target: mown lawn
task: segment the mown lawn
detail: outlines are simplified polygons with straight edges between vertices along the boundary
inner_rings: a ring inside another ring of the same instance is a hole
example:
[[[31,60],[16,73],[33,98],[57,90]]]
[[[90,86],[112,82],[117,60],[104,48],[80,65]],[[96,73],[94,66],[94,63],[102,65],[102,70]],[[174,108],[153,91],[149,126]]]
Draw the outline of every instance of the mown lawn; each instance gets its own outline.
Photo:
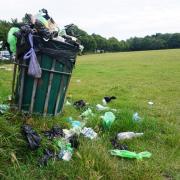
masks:
[[[54,118],[29,117],[9,112],[0,117],[0,179],[96,179],[168,179],[180,179],[180,140],[179,132],[180,128],[179,124],[180,116],[180,49],[175,50],[169,50],[138,52],[111,53],[94,55],[89,55],[78,57],[77,63],[73,74],[69,89],[68,94],[72,101],[83,99],[88,102],[93,109],[97,103],[101,103],[101,99],[106,95],[113,95],[118,98],[108,105],[119,110],[115,114],[117,119],[109,131],[102,129],[102,120],[98,117],[103,114],[98,112],[94,109],[95,116],[89,119],[86,126],[91,127],[98,133],[98,140],[88,140],[82,136],[79,137],[80,145],[79,149],[74,153],[71,161],[67,162],[50,160],[47,167],[39,167],[37,161],[46,145],[44,142],[38,151],[30,151],[20,132],[20,128],[23,123],[28,123],[42,135],[41,131],[52,127],[52,125],[57,124],[63,127],[69,127],[65,119],[70,116],[77,119],[81,112],[71,107],[66,106],[62,115]],[[110,138],[114,137],[117,133],[127,131],[144,132],[144,136],[122,142],[128,145],[129,150],[137,152],[148,151],[152,153],[152,157],[141,161],[125,159],[111,156],[108,151],[112,149]],[[4,102],[11,92],[11,86],[12,72],[0,69],[0,103]],[[140,123],[134,122],[131,117],[134,112],[138,112],[143,119]],[[148,106],[148,101],[154,102],[153,106]]]

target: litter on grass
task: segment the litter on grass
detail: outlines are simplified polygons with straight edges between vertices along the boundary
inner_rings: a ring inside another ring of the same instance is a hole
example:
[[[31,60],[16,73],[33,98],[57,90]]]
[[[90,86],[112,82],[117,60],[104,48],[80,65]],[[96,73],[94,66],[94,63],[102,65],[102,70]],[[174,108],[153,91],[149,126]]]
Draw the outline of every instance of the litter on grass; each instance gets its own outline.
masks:
[[[87,110],[83,112],[80,116],[83,117],[94,116],[94,114],[93,114],[91,109],[89,107]]]
[[[131,139],[135,137],[139,137],[143,135],[145,133],[141,133],[127,132],[122,132],[117,134],[117,139],[120,140]]]
[[[100,105],[102,104],[98,104],[97,103],[96,108],[98,111],[103,111],[111,109],[110,108],[106,106],[107,107]]]
[[[85,123],[75,120],[71,117],[70,117],[68,118],[67,119],[67,120],[71,125],[73,128],[79,127],[83,127],[85,124]]]
[[[136,121],[140,121],[142,119],[139,115],[138,112],[135,112],[132,117],[133,120]]]
[[[81,99],[82,100],[79,100],[73,103],[75,104],[73,104],[76,108],[80,109],[85,107],[86,106],[86,102],[85,101]]]
[[[154,103],[151,101],[148,102],[149,105],[153,105]]]
[[[121,150],[115,149],[114,150],[110,150],[111,155],[122,157],[127,158],[131,158],[129,159],[136,158],[134,159],[142,160],[144,158],[150,158],[152,154],[151,153],[147,151],[138,153],[125,150]]]
[[[114,96],[105,96],[102,100],[102,102],[104,106],[108,104],[106,103],[112,102],[110,101],[117,98]]]
[[[97,133],[91,128],[84,127],[81,132],[84,136],[88,138],[93,139],[97,137]]]
[[[40,147],[41,138],[37,133],[35,130],[34,131],[30,125],[23,125],[22,128],[22,133],[25,138],[26,139],[31,150],[34,150]]]
[[[112,112],[107,112],[103,115],[105,116],[101,116],[103,121],[103,126],[105,129],[109,129],[113,123],[116,117],[115,116]]]
[[[10,106],[6,104],[0,104],[0,114],[4,114],[6,112],[10,109]]]

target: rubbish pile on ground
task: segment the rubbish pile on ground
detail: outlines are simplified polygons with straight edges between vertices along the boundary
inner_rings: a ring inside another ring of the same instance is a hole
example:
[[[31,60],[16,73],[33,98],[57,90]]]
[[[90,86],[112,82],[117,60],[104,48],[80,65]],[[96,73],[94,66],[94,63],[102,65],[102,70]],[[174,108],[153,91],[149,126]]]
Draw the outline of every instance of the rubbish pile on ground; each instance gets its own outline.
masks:
[[[75,101],[75,103],[71,103],[72,107],[73,107],[79,111],[82,112],[80,117],[83,119],[77,120],[73,119],[72,117],[68,117],[66,120],[69,125],[70,125],[70,129],[63,129],[57,125],[52,127],[51,129],[43,132],[43,138],[47,138],[51,144],[52,143],[57,148],[56,151],[46,148],[44,150],[44,154],[38,161],[40,166],[47,165],[49,159],[62,160],[66,161],[70,161],[74,153],[80,146],[79,137],[82,136],[91,140],[98,139],[98,133],[90,127],[86,127],[86,121],[84,121],[84,117],[94,117],[95,113],[92,107],[84,106],[86,104],[84,100]],[[114,156],[118,156],[124,158],[132,158],[140,160],[144,158],[150,158],[152,154],[147,151],[138,153],[130,151],[128,146],[126,145],[124,141],[134,138],[138,137],[143,136],[144,133],[139,133],[128,131],[126,132],[119,132],[114,138],[110,139],[111,145],[115,149],[109,150],[110,154]],[[30,149],[35,150],[41,146],[40,144],[42,139],[32,128],[32,127],[28,125],[22,126],[23,134],[26,138],[28,145]],[[101,116],[102,122],[103,127],[105,131],[108,131],[111,127],[117,116],[112,112],[108,111]],[[94,109],[95,111],[97,107],[95,107]],[[83,113],[81,108],[83,108]]]

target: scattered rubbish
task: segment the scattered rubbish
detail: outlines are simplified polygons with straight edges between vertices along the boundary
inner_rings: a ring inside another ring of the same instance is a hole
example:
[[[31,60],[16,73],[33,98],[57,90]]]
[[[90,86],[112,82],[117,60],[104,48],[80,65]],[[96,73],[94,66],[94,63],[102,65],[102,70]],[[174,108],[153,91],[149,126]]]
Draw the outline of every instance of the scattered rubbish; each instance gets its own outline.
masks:
[[[67,106],[71,106],[72,104],[67,100],[65,104]]]
[[[137,112],[136,111],[133,115],[132,119],[135,121],[140,121],[141,119],[141,118]]]
[[[79,121],[74,120],[72,119],[74,118],[71,117],[67,118],[67,120],[70,124],[71,122],[72,127],[74,128],[78,127],[82,127],[82,123]]]
[[[148,102],[149,105],[153,105],[154,103],[151,101]]]
[[[152,154],[151,153],[147,151],[138,153],[125,150],[121,150],[115,149],[114,150],[110,150],[111,155],[123,157],[128,158],[135,158],[140,160],[144,158],[150,158]]]
[[[63,129],[63,133],[66,140],[67,139],[73,136],[75,133],[73,130],[74,129],[67,130],[69,129]]]
[[[35,132],[30,125],[23,125],[22,128],[22,133],[25,137],[28,143],[31,150],[35,150],[36,149],[40,146],[41,138],[37,133],[38,132]]]
[[[48,137],[48,139],[53,139],[55,137],[62,137],[63,135],[63,131],[60,127],[56,125],[57,126],[53,126],[51,130],[45,131],[44,130],[44,135]]]
[[[84,136],[88,138],[93,139],[97,137],[97,133],[91,128],[84,127],[81,132]]]
[[[105,96],[102,100],[102,102],[104,106],[112,100],[117,98],[114,96]]]
[[[117,134],[117,139],[120,140],[131,139],[135,137],[139,137],[143,135],[145,133],[141,133],[127,132],[122,132]]]
[[[0,114],[3,114],[10,109],[10,106],[6,104],[0,104]]]
[[[69,138],[69,142],[71,143],[71,147],[77,149],[78,148],[80,143],[79,144],[78,137],[77,135],[74,135]]]
[[[82,81],[79,79],[75,81],[78,83],[80,83]]]
[[[109,129],[114,121],[116,117],[115,116],[112,112],[107,112],[103,115],[105,116],[102,116],[103,123],[103,127],[106,129]]]
[[[65,161],[69,161],[71,159],[73,151],[73,148],[71,147],[71,143],[68,143],[66,139],[61,139],[55,142],[57,143],[57,144],[60,149],[61,149],[59,154],[58,155],[59,158],[65,160]]]
[[[91,109],[89,108],[80,115],[81,117],[94,116],[94,114],[93,114]]]
[[[86,106],[86,102],[83,100],[79,100],[75,102],[74,103],[73,105],[77,108],[80,109]]]
[[[128,146],[124,144],[121,144],[117,142],[117,138],[113,138],[115,139],[111,139],[111,143],[114,148],[120,150],[128,150]]]
[[[48,149],[45,149],[44,151],[44,155],[39,161],[39,165],[42,166],[46,166],[48,162],[48,160],[54,156],[54,153]]]
[[[100,111],[109,110],[111,108],[100,105],[102,104],[97,104],[96,107],[97,110]]]

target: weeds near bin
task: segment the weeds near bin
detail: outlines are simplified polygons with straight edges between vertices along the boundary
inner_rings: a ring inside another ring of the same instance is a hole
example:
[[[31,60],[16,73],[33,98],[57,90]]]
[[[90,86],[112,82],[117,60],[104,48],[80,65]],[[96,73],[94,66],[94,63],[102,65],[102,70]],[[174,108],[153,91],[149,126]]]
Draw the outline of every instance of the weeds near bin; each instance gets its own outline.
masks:
[[[48,141],[43,137],[42,146],[36,153],[29,150],[20,132],[20,128],[23,123],[31,124],[36,130],[39,133],[50,128],[56,124],[62,127],[69,127],[66,121],[66,117],[73,116],[76,120],[81,112],[71,107],[65,107],[63,115],[52,118],[43,118],[35,116],[31,117],[13,112],[9,112],[0,117],[0,179],[101,179],[139,179],[161,179],[166,178],[173,179],[178,179],[179,175],[179,143],[179,107],[178,109],[180,87],[178,83],[180,78],[179,69],[180,62],[179,61],[180,50],[165,50],[163,51],[133,52],[125,53],[115,53],[99,55],[89,55],[79,57],[75,71],[72,76],[69,92],[72,96],[71,100],[76,100],[83,99],[87,101],[94,107],[97,103],[101,103],[102,97],[106,95],[114,95],[118,97],[116,101],[113,102],[109,105],[120,110],[116,114],[116,120],[109,131],[103,131],[99,117],[101,113],[95,111],[96,116],[87,122],[87,126],[91,127],[97,131],[100,138],[94,141],[80,137],[80,146],[76,153],[74,153],[71,161],[67,162],[50,160],[47,167],[38,167],[37,160],[43,153],[43,148],[49,146]],[[112,148],[110,140],[117,132],[127,131],[144,132],[144,136],[135,139],[122,141],[128,145],[129,149],[139,152],[146,150],[152,152],[152,157],[147,160],[139,161],[129,160],[111,156],[107,151]],[[0,102],[2,103],[10,93],[11,87],[12,76],[11,72],[0,70],[2,78],[0,78]],[[137,111],[143,117],[143,121],[139,123],[132,121],[132,114]],[[154,105],[150,108],[146,102],[153,99]],[[76,79],[81,79],[81,84],[76,83]]]

